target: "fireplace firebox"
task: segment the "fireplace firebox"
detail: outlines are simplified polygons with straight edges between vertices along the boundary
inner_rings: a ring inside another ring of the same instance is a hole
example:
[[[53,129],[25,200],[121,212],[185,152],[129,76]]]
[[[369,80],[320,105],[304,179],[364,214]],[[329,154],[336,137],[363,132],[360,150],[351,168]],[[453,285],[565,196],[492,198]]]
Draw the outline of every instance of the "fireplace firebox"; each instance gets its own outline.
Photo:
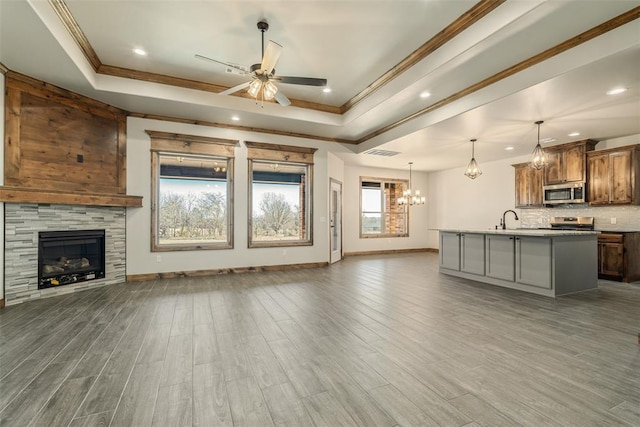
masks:
[[[39,232],[38,267],[38,288],[41,289],[70,284],[90,280],[105,278],[105,230],[74,230],[72,231]]]

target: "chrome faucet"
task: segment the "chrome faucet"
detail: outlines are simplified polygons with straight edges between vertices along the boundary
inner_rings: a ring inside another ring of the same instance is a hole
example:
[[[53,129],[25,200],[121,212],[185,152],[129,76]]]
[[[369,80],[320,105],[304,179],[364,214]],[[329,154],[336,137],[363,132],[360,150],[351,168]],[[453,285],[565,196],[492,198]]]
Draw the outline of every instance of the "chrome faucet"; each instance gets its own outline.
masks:
[[[519,220],[519,219],[516,212],[512,210],[507,210],[503,213],[500,224],[503,230],[507,229],[506,228],[506,221],[505,217],[508,212],[512,212],[514,214],[515,220]]]

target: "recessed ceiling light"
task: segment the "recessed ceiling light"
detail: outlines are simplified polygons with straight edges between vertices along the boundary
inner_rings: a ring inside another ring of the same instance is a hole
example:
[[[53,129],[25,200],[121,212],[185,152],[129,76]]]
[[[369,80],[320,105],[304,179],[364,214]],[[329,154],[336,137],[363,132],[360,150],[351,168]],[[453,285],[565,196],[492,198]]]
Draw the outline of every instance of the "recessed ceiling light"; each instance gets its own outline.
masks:
[[[608,95],[615,95],[620,94],[627,91],[627,88],[622,87],[619,87],[611,89],[605,93]]]
[[[573,133],[569,133],[568,136],[571,137],[575,137],[580,135],[580,133],[578,132],[571,132]]]
[[[132,50],[134,51],[133,52],[138,55],[143,56],[147,56],[147,52],[144,50],[140,48],[136,48]]]
[[[425,91],[421,93],[420,92],[420,97],[423,98],[427,98],[431,96],[430,92],[426,91]]]
[[[540,140],[541,143],[548,143],[555,142],[556,140],[556,139],[551,137],[547,137]]]
[[[504,148],[506,149],[504,150],[510,151],[514,149],[514,148],[513,146],[509,146]]]
[[[236,115],[235,115],[230,118],[234,121],[239,121],[240,119],[240,117]]]
[[[330,93],[332,91],[331,88],[327,87],[326,87],[321,90],[325,93]]]

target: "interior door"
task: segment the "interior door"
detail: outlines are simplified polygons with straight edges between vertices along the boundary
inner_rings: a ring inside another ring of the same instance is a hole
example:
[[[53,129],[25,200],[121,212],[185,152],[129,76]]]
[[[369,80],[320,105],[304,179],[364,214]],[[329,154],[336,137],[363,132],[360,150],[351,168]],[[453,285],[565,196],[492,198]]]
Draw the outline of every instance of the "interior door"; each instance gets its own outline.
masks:
[[[329,216],[330,224],[330,263],[334,263],[342,259],[342,183],[331,178],[330,183],[330,211]]]

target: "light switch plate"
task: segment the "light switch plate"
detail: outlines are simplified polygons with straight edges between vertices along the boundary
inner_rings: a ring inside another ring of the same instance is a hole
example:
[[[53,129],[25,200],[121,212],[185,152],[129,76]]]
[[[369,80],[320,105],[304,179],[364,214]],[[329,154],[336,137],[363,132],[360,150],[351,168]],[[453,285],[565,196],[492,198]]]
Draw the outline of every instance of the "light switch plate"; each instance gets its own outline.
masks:
[[[614,217],[612,217],[611,220],[611,224],[615,224],[617,223],[617,219]]]

